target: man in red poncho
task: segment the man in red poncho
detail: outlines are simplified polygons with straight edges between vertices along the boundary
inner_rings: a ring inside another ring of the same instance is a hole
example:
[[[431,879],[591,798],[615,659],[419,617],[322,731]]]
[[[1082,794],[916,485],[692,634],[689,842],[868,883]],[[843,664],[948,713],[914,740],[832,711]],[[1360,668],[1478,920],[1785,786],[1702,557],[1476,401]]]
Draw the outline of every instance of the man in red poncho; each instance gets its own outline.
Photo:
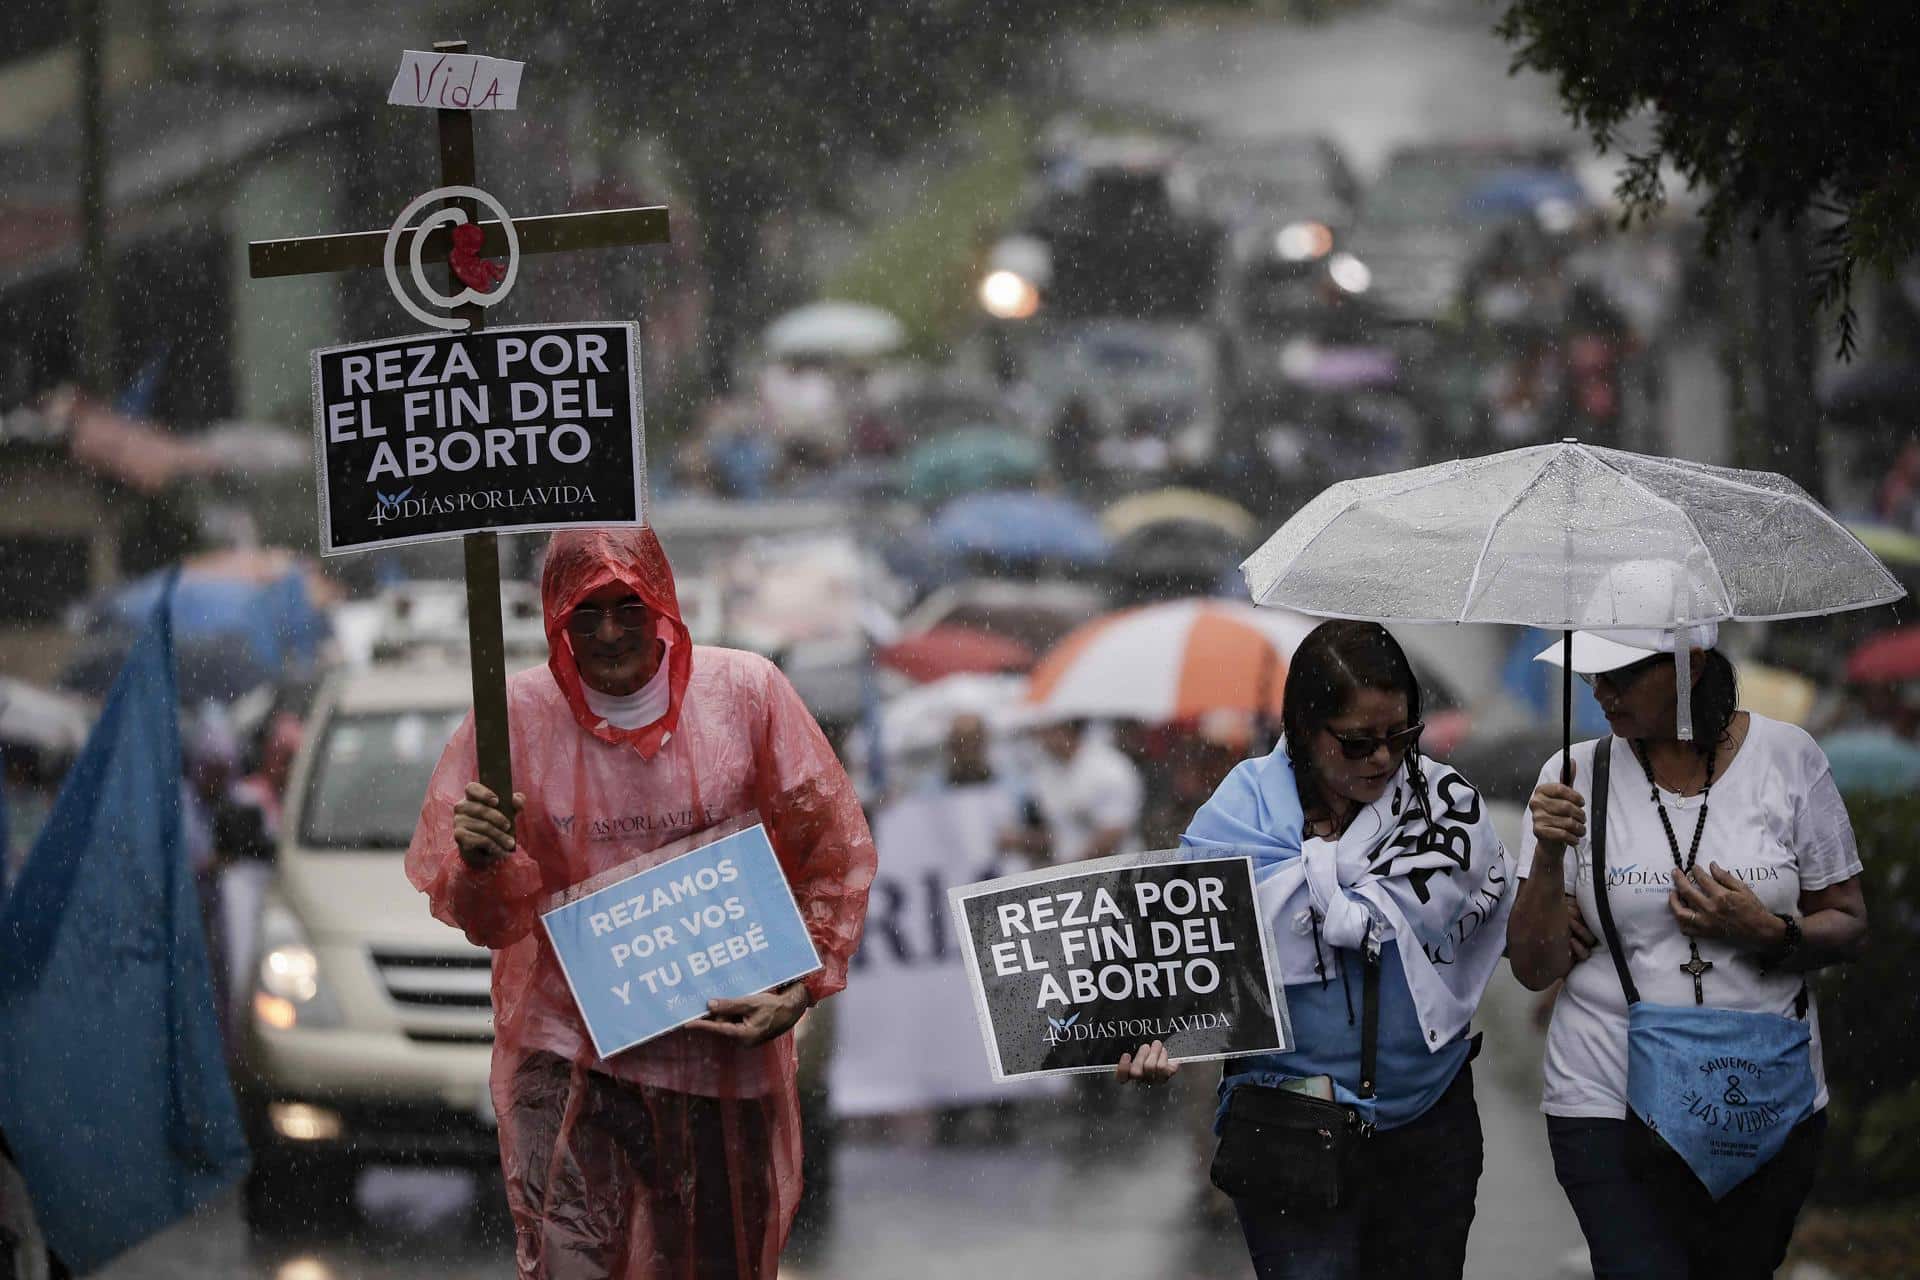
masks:
[[[552,537],[541,582],[550,661],[507,682],[517,793],[514,817],[478,782],[471,716],[452,739],[436,770],[407,859],[408,878],[430,897],[434,914],[492,950],[496,1038],[491,1081],[521,1278],[772,1279],[799,1198],[801,1148],[792,1027],[808,1006],[840,990],[863,923],[876,852],[851,783],[785,677],[767,660],[741,651],[694,646],[680,615],[670,568],[651,529],[568,531]],[[801,982],[747,999],[715,1002],[703,1020],[605,1060],[597,1056],[537,916],[557,893],[608,868],[634,862],[742,814],[762,820],[825,967]]]

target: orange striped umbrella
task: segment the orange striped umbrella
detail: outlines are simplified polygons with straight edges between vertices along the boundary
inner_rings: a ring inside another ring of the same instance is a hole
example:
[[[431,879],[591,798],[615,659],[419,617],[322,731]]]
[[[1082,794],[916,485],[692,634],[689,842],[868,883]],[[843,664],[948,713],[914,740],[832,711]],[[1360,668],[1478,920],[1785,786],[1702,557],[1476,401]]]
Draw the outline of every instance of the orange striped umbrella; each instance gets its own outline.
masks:
[[[1255,712],[1264,699],[1266,714],[1279,715],[1288,657],[1320,620],[1284,609],[1262,608],[1226,600],[1200,599],[1145,606],[1098,618],[1069,634],[1041,660],[1030,678],[1027,700],[1034,708],[1057,715],[1131,719],[1154,722],[1182,719],[1221,709]]]

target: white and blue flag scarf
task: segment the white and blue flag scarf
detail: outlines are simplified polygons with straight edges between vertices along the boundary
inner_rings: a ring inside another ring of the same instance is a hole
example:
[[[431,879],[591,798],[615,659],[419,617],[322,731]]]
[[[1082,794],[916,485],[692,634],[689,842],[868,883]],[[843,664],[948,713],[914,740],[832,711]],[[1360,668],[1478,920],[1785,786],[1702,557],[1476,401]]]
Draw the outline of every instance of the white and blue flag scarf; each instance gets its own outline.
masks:
[[[1180,842],[1186,847],[1251,855],[1262,909],[1269,922],[1278,981],[1285,986],[1321,980],[1326,972],[1322,941],[1347,949],[1397,939],[1411,995],[1431,1052],[1463,1034],[1504,951],[1506,926],[1515,887],[1514,864],[1491,823],[1485,802],[1463,776],[1446,764],[1409,755],[1383,797],[1359,812],[1337,842],[1317,841],[1303,853],[1303,814],[1290,758],[1283,742],[1269,756],[1240,763],[1196,815]],[[1426,783],[1423,806],[1414,778]]]

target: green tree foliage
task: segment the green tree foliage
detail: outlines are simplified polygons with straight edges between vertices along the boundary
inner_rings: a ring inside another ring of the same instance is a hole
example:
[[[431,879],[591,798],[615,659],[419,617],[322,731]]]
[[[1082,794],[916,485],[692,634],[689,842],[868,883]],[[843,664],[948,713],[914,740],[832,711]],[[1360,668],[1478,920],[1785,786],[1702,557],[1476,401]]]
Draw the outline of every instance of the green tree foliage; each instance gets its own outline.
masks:
[[[1920,1042],[1912,1023],[1914,977],[1920,970],[1920,855],[1915,852],[1915,833],[1920,830],[1920,797],[1853,793],[1846,799],[1864,869],[1863,886],[1870,922],[1869,949],[1862,961],[1821,971],[1816,981],[1831,1107],[1824,1165],[1816,1194],[1829,1203],[1858,1204],[1920,1197],[1920,1150],[1911,1137],[1920,1121]]]
[[[498,12],[521,48],[563,41],[565,61],[591,86],[595,108],[620,127],[661,135],[686,172],[714,296],[713,336],[719,354],[770,304],[754,291],[759,230],[768,216],[809,205],[835,207],[854,169],[863,162],[899,153],[965,108],[981,103],[1031,69],[1052,33],[1112,9],[1092,0],[718,0],[635,4],[627,0],[507,0]]]
[[[1514,65],[1554,76],[1569,114],[1602,146],[1613,146],[1622,127],[1650,113],[1653,143],[1631,155],[1618,192],[1631,217],[1655,211],[1664,200],[1659,167],[1665,161],[1708,196],[1703,212],[1711,246],[1744,222],[1794,221],[1818,213],[1812,267],[1818,301],[1841,307],[1841,352],[1850,356],[1854,340],[1850,290],[1856,266],[1892,267],[1920,246],[1920,116],[1912,86],[1920,75],[1920,31],[1906,5],[1867,0],[1511,0],[1496,30],[1517,48]]]

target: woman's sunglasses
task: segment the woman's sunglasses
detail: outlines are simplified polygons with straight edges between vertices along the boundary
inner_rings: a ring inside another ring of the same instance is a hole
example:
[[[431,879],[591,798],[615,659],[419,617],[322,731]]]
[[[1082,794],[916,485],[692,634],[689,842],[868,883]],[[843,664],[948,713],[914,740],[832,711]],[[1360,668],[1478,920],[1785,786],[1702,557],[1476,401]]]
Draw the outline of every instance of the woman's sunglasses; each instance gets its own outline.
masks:
[[[1401,755],[1414,746],[1424,729],[1424,723],[1416,723],[1405,729],[1382,736],[1366,735],[1343,735],[1330,729],[1326,730],[1339,746],[1343,756],[1350,760],[1362,760],[1374,755],[1383,745],[1391,755]]]
[[[652,615],[648,607],[642,602],[630,601],[613,606],[611,610],[590,606],[579,606],[570,614],[566,623],[567,630],[576,637],[589,638],[598,633],[604,618],[610,613],[619,629],[626,634],[639,630],[647,625]]]
[[[1669,654],[1657,653],[1648,657],[1609,671],[1594,673],[1577,673],[1580,679],[1591,688],[1597,687],[1603,681],[1616,691],[1624,692],[1643,677],[1664,663],[1670,663],[1674,660]]]

